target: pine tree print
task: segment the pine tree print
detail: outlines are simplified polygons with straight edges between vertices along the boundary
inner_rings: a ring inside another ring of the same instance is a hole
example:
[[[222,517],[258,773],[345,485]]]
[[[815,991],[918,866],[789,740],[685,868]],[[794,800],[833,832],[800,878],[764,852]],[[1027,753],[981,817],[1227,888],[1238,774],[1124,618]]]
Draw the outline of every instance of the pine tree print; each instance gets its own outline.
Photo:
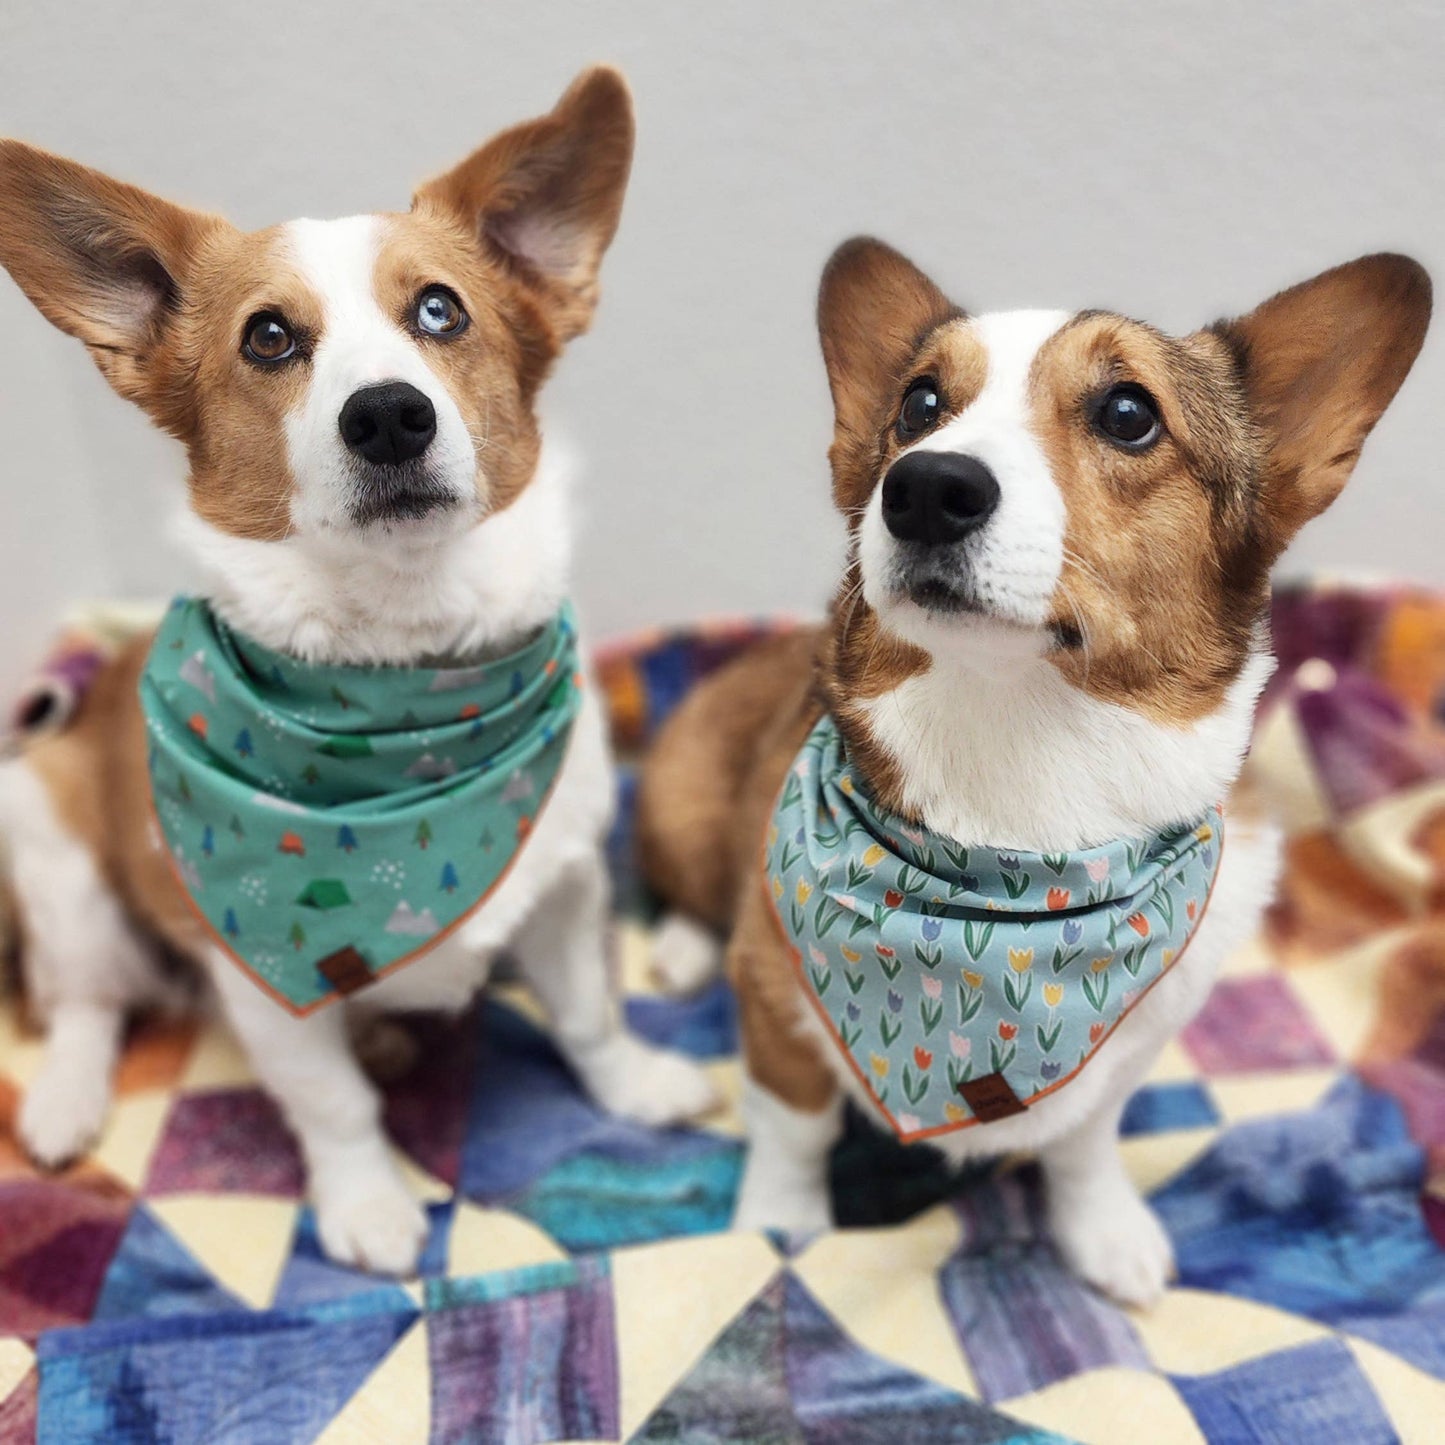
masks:
[[[446,861],[441,874],[440,888],[449,894],[454,893],[460,885],[458,876],[455,866],[451,861]]]
[[[350,825],[342,825],[338,830],[336,846],[349,855],[360,846],[354,831]]]
[[[298,921],[293,924],[287,938],[298,952],[306,942],[306,933],[301,923]]]
[[[417,827],[414,840],[417,846],[423,850],[427,848],[432,840],[432,830],[427,820],[422,818]]]
[[[237,938],[241,931],[234,910],[228,907],[225,912],[223,923],[223,930],[227,937],[233,939]]]
[[[215,845],[214,829],[209,825],[205,825],[201,842],[201,851],[204,857],[209,858],[214,857]]]
[[[238,815],[233,814],[228,825],[228,830],[238,839],[245,837],[245,831]]]
[[[321,775],[316,765],[313,763],[306,766],[301,775],[302,781],[313,788],[320,780]]]
[[[254,749],[252,737],[248,728],[242,728],[238,733],[233,744],[234,749],[241,758],[248,758],[253,755]]]

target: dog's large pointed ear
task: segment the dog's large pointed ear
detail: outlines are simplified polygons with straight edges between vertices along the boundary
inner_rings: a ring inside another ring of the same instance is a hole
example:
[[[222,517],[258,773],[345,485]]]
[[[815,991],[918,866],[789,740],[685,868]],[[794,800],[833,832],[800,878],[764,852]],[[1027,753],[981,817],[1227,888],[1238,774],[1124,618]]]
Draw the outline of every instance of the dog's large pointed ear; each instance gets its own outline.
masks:
[[[439,208],[464,222],[490,254],[504,263],[535,294],[557,342],[568,340],[587,329],[597,302],[599,264],[616,231],[631,164],[635,129],[630,91],[621,73],[608,67],[595,67],[579,75],[548,115],[505,130],[451,170],[418,188],[416,205]]]
[[[180,427],[165,343],[181,308],[192,265],[207,236],[229,226],[221,219],[176,205],[96,171],[13,140],[0,140],[0,261],[37,308],[57,327],[83,342],[113,387],[175,431]]]
[[[820,285],[817,310],[820,338],[834,404],[839,442],[862,442],[876,433],[879,409],[901,389],[907,365],[929,330],[961,313],[923,272],[887,244],[869,237],[857,237],[843,243],[827,262]]]
[[[1348,480],[1366,438],[1402,384],[1424,340],[1431,312],[1431,284],[1427,273],[1415,261],[1397,254],[1375,254],[1349,262],[1272,297],[1246,316],[1211,327],[1235,353],[1251,412],[1266,445],[1262,499],[1276,552],[1282,550],[1303,524],[1330,506]]]

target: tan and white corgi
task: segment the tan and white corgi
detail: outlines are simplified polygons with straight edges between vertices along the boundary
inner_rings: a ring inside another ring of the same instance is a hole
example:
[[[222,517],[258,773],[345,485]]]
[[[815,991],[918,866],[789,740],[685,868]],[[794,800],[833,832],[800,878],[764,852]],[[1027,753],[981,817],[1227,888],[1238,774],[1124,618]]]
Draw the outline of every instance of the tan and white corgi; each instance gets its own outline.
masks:
[[[0,141],[0,261],[47,319],[83,342],[110,383],[185,445],[191,470],[180,536],[204,575],[204,602],[233,634],[303,665],[376,669],[453,668],[463,680],[531,639],[562,608],[571,571],[567,476],[544,447],[535,410],[538,390],[565,342],[587,329],[597,300],[599,265],[617,226],[634,144],[630,93],[618,73],[600,67],[582,74],[548,115],[504,132],[418,191],[409,212],[290,222],[251,234],[16,141]],[[49,1034],[44,1059],[23,1100],[19,1132],[36,1160],[57,1165],[85,1149],[103,1126],[125,1016],[173,991],[153,956],[158,941],[205,968],[263,1084],[279,1102],[302,1147],[324,1247],[334,1259],[402,1275],[415,1267],[427,1220],[396,1167],[379,1123],[378,1095],[354,1056],[348,1025],[390,1011],[463,1008],[485,982],[498,951],[509,950],[551,1015],[558,1044],[592,1095],[608,1109],[659,1125],[707,1110],[713,1090],[691,1062],[643,1043],[623,1029],[607,956],[609,905],[602,844],[614,803],[602,716],[586,690],[548,800],[495,885],[462,922],[405,968],[304,1017],[281,1006],[241,971],[189,901],[152,810],[145,725],[136,695],[147,647],[131,648],[98,680],[72,727],[0,770],[0,820],[22,923],[27,994]],[[420,909],[405,920],[411,934],[428,927]]]
[[[661,735],[643,781],[639,827],[648,874],[675,911],[655,940],[657,970],[682,984],[702,979],[721,952],[740,996],[750,1150],[737,1214],[740,1225],[817,1229],[830,1220],[825,1167],[846,1092],[900,1138],[927,1137],[953,1159],[1026,1149],[1041,1158],[1051,1230],[1064,1257],[1083,1278],[1126,1302],[1154,1300],[1173,1269],[1169,1241],[1125,1174],[1115,1142],[1122,1108],[1164,1045],[1200,1009],[1223,958],[1255,930],[1276,878],[1276,837],[1241,809],[1217,822],[1248,748],[1254,704],[1272,668],[1265,622],[1270,567],[1299,528],[1332,502],[1416,356],[1428,325],[1431,286],[1418,264],[1393,254],[1363,257],[1274,297],[1248,315],[1177,338],[1110,312],[967,314],[887,245],[861,238],[839,248],[822,277],[818,320],[837,421],[831,453],[834,501],[847,522],[851,557],[826,625],[764,644],[719,672],[687,699]],[[1033,939],[1079,940],[1091,916],[1076,890],[1038,885],[1085,849],[1084,898],[1105,890],[1111,845],[1163,834],[1203,818],[1178,847],[1194,849],[1212,884],[1159,904],[1189,948],[1169,947],[1142,969],[1163,915],[1127,901],[1099,957]],[[949,887],[919,901],[907,947],[883,931],[928,889],[928,861],[945,854],[960,861]],[[1052,1057],[1073,989],[1085,1042],[1063,1063]],[[831,736],[838,777],[815,780],[821,734]],[[987,898],[968,857],[982,858],[1008,890]],[[1037,1057],[1037,1080],[1020,1082],[1015,1060],[1026,1043]],[[787,873],[827,834],[814,874]],[[1038,890],[1037,912],[1010,912],[1026,887]],[[916,1118],[925,1095],[939,1126]],[[1032,884],[1019,852],[1040,860]]]

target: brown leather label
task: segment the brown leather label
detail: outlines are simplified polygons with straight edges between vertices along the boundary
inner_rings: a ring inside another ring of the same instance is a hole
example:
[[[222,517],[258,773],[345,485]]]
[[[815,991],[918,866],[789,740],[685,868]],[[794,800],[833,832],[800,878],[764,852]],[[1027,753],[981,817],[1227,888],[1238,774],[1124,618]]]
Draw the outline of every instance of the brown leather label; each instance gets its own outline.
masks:
[[[958,1086],[958,1091],[978,1120],[987,1123],[1026,1111],[1026,1106],[1017,1096],[1001,1072],[961,1082]]]
[[[342,995],[356,992],[373,981],[373,975],[365,959],[354,946],[349,945],[318,960],[316,966],[319,973]]]

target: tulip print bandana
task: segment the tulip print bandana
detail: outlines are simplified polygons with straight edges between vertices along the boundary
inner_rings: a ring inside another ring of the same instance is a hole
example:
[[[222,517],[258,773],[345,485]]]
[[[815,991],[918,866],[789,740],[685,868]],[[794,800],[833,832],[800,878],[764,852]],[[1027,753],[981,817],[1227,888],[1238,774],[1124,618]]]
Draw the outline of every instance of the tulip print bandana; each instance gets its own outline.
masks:
[[[574,621],[567,606],[519,651],[477,666],[450,669],[313,665],[269,650],[227,627],[203,602],[182,598],[171,605],[153,645],[139,690],[148,728],[151,798],[178,880],[218,943],[259,985],[295,1014],[306,1014],[418,956],[476,909],[505,874],[546,800],[560,767],[580,700]]]
[[[859,1080],[903,1141],[923,1139],[1015,1114],[1075,1077],[1142,995],[1177,961],[1206,910],[1223,845],[1220,811],[1186,827],[1071,853],[1039,854],[962,847],[882,810],[865,797],[833,721],[826,715],[803,745],[776,804],[765,848],[766,889],[806,994]]]

